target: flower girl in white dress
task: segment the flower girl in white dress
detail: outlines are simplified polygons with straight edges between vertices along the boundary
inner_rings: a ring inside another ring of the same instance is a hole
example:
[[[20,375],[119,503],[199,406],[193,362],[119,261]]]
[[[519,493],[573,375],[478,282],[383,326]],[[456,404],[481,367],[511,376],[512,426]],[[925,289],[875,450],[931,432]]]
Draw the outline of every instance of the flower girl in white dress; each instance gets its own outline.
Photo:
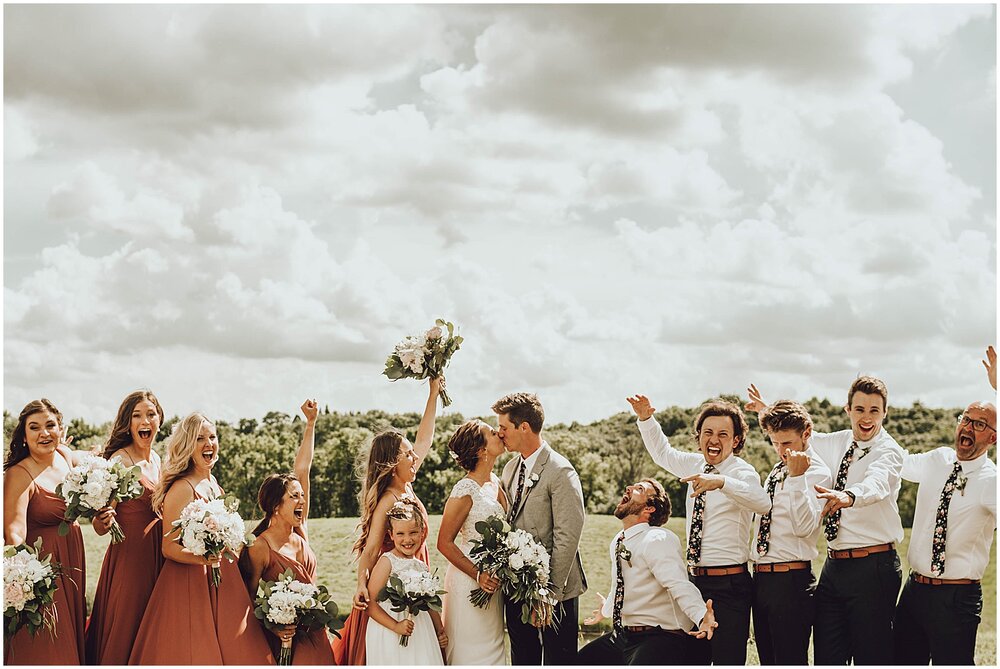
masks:
[[[388,611],[388,606],[373,600],[367,607],[371,618],[366,631],[367,665],[443,665],[442,649],[448,644],[440,614],[435,611],[421,611],[412,620],[406,618],[406,612]],[[423,518],[416,505],[406,499],[393,504],[387,515],[388,530],[395,548],[381,556],[374,567],[369,580],[369,591],[375,595],[388,583],[390,575],[403,576],[408,571],[429,572],[427,565],[414,557],[422,544],[423,530]],[[400,636],[410,636],[406,646],[400,644]]]
[[[445,579],[444,613],[445,631],[455,642],[449,645],[447,655],[448,665],[504,665],[506,661],[504,639],[503,594],[498,591],[499,581],[488,574],[479,573],[468,555],[472,547],[471,540],[482,538],[474,524],[496,514],[504,518],[506,501],[498,478],[491,472],[496,459],[505,450],[495,430],[482,421],[474,420],[461,425],[449,441],[449,448],[468,475],[455,485],[444,510],[437,545],[439,551],[450,563]],[[477,608],[469,600],[469,593],[477,587],[494,594],[485,608]]]

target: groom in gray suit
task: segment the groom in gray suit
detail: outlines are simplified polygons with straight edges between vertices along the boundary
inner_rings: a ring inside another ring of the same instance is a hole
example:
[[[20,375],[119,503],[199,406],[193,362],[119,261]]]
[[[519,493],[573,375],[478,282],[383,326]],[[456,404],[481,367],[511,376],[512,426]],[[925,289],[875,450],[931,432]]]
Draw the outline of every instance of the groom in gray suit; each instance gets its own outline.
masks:
[[[559,628],[546,627],[540,632],[534,625],[521,623],[521,603],[506,602],[506,621],[511,643],[511,661],[513,665],[541,665],[553,665],[576,665],[578,628],[578,597],[588,589],[579,549],[585,515],[584,501],[578,474],[572,464],[540,438],[545,414],[536,395],[529,393],[514,393],[501,398],[491,408],[498,415],[499,435],[507,450],[517,455],[506,464],[502,474],[502,486],[510,502],[508,518],[512,526],[529,532],[545,547],[550,556],[551,591],[558,602],[555,610]]]

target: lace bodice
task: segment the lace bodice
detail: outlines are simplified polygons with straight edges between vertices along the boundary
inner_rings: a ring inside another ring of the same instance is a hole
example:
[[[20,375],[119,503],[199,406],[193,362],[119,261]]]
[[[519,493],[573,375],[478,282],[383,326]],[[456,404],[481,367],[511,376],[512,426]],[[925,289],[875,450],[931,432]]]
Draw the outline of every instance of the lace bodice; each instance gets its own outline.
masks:
[[[398,557],[391,551],[384,554],[388,557],[391,567],[391,573],[397,574],[403,571],[410,570],[429,572],[427,565],[417,558],[408,558]]]
[[[457,482],[452,491],[450,497],[458,497],[467,496],[471,497],[473,504],[460,530],[461,541],[456,542],[461,550],[468,555],[472,547],[471,540],[480,538],[480,534],[475,528],[475,524],[494,515],[504,516],[504,509],[498,500],[499,494],[499,483],[495,477],[481,487],[478,483],[468,478],[463,478]]]

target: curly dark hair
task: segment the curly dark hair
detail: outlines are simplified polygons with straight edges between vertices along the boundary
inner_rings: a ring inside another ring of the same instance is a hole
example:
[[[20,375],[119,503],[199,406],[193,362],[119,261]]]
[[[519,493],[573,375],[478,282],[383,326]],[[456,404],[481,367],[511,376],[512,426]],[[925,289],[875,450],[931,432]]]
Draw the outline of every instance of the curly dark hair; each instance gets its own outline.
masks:
[[[739,454],[744,447],[748,425],[745,417],[740,407],[726,400],[718,399],[706,402],[700,407],[700,411],[695,420],[695,429],[694,433],[695,439],[699,438],[702,426],[706,418],[714,416],[729,417],[732,421],[734,428],[734,441],[733,454]]]
[[[455,456],[460,466],[467,471],[473,471],[477,465],[483,448],[486,444],[486,439],[482,429],[482,423],[478,420],[469,420],[458,427],[448,442],[448,448]]]

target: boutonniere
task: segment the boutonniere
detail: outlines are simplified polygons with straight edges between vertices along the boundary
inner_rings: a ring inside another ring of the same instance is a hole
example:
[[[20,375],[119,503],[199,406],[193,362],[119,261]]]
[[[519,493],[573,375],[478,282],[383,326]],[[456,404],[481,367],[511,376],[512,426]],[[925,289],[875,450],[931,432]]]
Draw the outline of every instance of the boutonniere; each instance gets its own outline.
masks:
[[[968,481],[967,477],[960,473],[955,484],[955,488],[960,491],[961,495],[964,496],[964,492]]]
[[[528,479],[525,483],[526,488],[532,488],[539,479],[539,475],[537,473],[533,473]]]
[[[629,567],[632,567],[631,561],[632,553],[623,543],[617,548],[616,555],[618,558],[626,561]]]

